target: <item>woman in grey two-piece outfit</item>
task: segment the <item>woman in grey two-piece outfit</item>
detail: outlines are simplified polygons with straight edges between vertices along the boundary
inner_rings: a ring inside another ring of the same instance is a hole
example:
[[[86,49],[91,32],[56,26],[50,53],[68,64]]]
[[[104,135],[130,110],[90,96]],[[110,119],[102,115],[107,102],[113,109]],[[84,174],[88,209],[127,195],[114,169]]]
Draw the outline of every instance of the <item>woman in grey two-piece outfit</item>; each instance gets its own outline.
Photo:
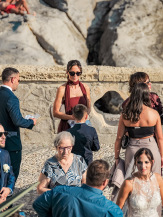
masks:
[[[121,146],[121,142],[124,135],[127,130],[129,137],[129,145],[126,150],[125,157],[125,169],[127,173],[128,167],[132,168],[132,164],[134,155],[138,149],[143,148],[147,148],[151,150],[154,156],[154,164],[152,170],[153,172],[161,174],[161,166],[163,166],[163,139],[160,116],[157,111],[156,111],[150,107],[149,89],[146,83],[137,83],[134,87],[129,98],[128,102],[124,108],[121,116],[119,122],[117,137],[115,143],[115,154],[116,166],[119,161],[119,157]],[[129,176],[132,173],[128,172]],[[156,138],[155,141],[154,134]],[[157,139],[157,144],[156,142]]]

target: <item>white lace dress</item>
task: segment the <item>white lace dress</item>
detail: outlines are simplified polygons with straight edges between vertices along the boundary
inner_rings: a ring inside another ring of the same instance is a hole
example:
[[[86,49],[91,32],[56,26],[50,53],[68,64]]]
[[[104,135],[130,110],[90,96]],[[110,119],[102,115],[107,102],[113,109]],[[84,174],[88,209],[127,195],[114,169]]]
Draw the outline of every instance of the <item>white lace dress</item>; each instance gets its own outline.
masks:
[[[145,181],[141,180],[136,177],[134,178],[133,183],[133,190],[130,196],[129,195],[128,206],[129,210],[128,217],[159,217],[159,215],[157,211],[157,207],[161,204],[161,198],[160,191],[157,180],[154,174],[153,174],[148,181]]]

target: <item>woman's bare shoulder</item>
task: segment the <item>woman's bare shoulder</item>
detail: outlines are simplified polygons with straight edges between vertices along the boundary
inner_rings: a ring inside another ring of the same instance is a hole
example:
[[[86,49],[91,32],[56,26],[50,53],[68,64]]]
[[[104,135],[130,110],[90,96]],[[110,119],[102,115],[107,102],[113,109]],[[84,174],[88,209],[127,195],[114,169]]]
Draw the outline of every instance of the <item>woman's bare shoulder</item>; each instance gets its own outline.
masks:
[[[132,189],[133,183],[133,177],[131,177],[127,178],[124,182],[124,186]]]
[[[66,83],[62,85],[58,88],[58,92],[65,92],[66,84]]]
[[[150,116],[155,117],[155,119],[158,118],[156,119],[160,118],[160,116],[157,110],[153,109],[154,108],[149,108],[149,112]]]
[[[157,173],[154,173],[154,174],[156,178],[158,183],[163,182],[161,175]]]

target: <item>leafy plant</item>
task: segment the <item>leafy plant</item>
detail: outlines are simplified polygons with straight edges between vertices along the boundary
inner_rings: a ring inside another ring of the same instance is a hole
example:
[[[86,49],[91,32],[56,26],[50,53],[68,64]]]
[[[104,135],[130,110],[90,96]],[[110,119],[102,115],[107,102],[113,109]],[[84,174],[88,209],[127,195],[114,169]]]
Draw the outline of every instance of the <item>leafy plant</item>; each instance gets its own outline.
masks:
[[[35,187],[39,184],[37,183],[39,182],[35,183],[30,186],[26,189],[25,189],[18,193],[13,196],[4,202],[5,203],[0,204],[0,211],[4,210],[5,209],[15,202],[17,201],[24,196],[29,192]],[[0,212],[0,217],[8,217],[15,213],[17,211],[25,205],[23,204],[19,204],[21,205],[13,206],[12,208],[8,209],[5,211],[1,213]]]

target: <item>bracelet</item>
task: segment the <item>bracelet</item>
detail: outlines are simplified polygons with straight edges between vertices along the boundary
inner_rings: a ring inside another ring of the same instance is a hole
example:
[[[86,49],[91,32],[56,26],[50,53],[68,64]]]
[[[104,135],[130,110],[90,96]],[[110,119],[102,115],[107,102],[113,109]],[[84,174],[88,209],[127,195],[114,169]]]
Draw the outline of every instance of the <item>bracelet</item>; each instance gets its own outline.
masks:
[[[113,159],[115,159],[115,160],[119,159],[119,157]]]

